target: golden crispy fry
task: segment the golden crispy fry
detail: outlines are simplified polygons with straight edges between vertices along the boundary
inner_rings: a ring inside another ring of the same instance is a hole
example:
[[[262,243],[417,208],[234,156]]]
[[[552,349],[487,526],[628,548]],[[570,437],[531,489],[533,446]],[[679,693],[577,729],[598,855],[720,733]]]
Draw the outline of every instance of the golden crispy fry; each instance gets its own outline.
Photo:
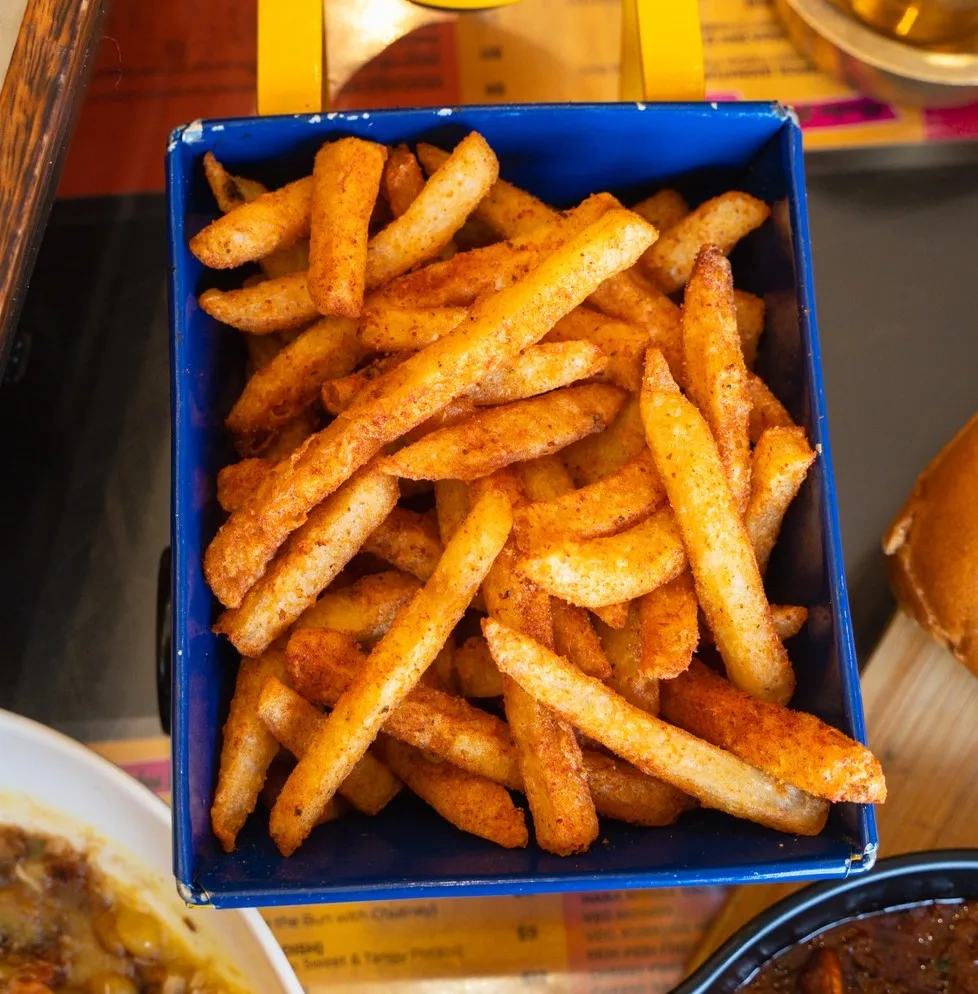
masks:
[[[613,383],[634,393],[640,389],[645,350],[649,343],[648,333],[626,322],[611,318],[585,307],[578,307],[562,318],[544,338],[544,342],[586,340],[597,346],[607,358],[607,365],[597,378]]]
[[[429,760],[419,751],[396,740],[388,740],[382,744],[383,754],[392,768],[411,790],[429,804],[444,818],[459,829],[489,840],[507,848],[525,848],[529,838],[523,812],[517,809],[505,788],[485,778],[464,771],[447,763]]]
[[[237,463],[230,464],[219,471],[217,477],[217,500],[222,509],[228,512],[234,511],[244,503],[264,480],[271,468],[271,462],[262,458],[246,458]]]
[[[231,175],[209,150],[204,156],[203,163],[206,178],[217,203],[223,213],[227,213],[247,202],[251,201],[268,192],[265,186],[257,181]]]
[[[268,810],[272,808],[294,765],[294,760],[286,758],[281,752],[269,768],[265,783],[258,798]],[[326,807],[316,826],[325,824],[340,817],[351,808],[341,797],[337,796]]]
[[[641,669],[647,675],[658,680],[668,680],[687,670],[699,640],[698,605],[692,575],[687,570],[674,580],[643,596],[638,602],[641,639]]]
[[[443,544],[447,544],[469,511],[470,507],[468,489],[463,481],[453,480],[437,480],[435,484],[435,506],[440,536]]]
[[[320,317],[307,291],[305,273],[294,273],[275,279],[270,279],[238,290],[222,291],[210,288],[200,295],[198,302],[202,310],[215,319],[250,334],[264,334],[302,327]]]
[[[768,428],[790,428],[795,426],[789,413],[761,378],[752,373],[748,377],[748,388],[751,405],[749,425],[749,435],[751,444],[756,445]]]
[[[400,217],[421,193],[425,185],[425,179],[415,154],[405,145],[401,144],[393,148],[389,154],[383,171],[382,188],[394,218]]]
[[[547,501],[573,490],[574,486],[572,478],[566,468],[557,456],[548,455],[521,463],[518,469],[526,495],[530,501]]]
[[[476,504],[447,547],[430,581],[396,617],[394,624],[370,654],[366,664],[334,706],[334,710],[285,785],[270,818],[270,832],[284,855],[293,852],[308,834],[325,805],[376,736],[389,712],[410,692],[444,644],[506,540],[513,520],[507,498],[488,493]]]
[[[642,646],[640,620],[637,603],[629,604],[625,624],[616,629],[599,622],[598,628],[601,644],[611,665],[611,674],[605,681],[613,690],[631,704],[650,714],[657,715],[659,711],[659,680],[644,671],[642,664]]]
[[[227,720],[224,727],[217,787],[211,811],[211,821],[214,832],[226,852],[234,851],[236,836],[255,807],[268,768],[278,751],[278,743],[265,727],[258,714],[258,703],[263,685],[269,677],[285,678],[286,662],[284,652],[272,650],[257,658],[242,658]]]
[[[778,537],[785,512],[797,494],[816,456],[808,443],[804,428],[770,428],[763,433],[753,453],[752,489],[745,517],[745,523],[756,557],[758,566],[763,576]]]
[[[404,360],[405,356],[395,355],[377,358],[355,372],[332,379],[328,379],[322,383],[320,393],[322,403],[325,410],[334,415],[347,410],[369,383],[383,375]]]
[[[269,364],[254,373],[226,419],[226,425],[234,433],[247,435],[270,431],[295,418],[317,398],[323,381],[347,375],[360,359],[361,354],[354,321],[348,318],[326,317],[305,330],[275,356]]]
[[[543,701],[587,734],[646,774],[664,780],[708,806],[786,832],[803,835],[818,835],[827,820],[828,802],[784,784],[718,748],[635,708],[599,681],[586,675],[542,646],[491,619],[483,620],[483,630],[499,669],[520,683],[528,693]]]
[[[771,609],[772,615],[772,621],[779,637],[784,641],[798,634],[804,626],[808,617],[808,609],[802,606],[780,605],[772,605]]]
[[[690,276],[696,256],[704,245],[716,245],[724,254],[728,254],[740,239],[761,225],[770,214],[770,209],[765,203],[745,193],[732,191],[705,202],[660,236],[653,249],[642,261],[642,269],[665,293],[672,293],[682,288]]]
[[[745,362],[748,369],[752,369],[756,360],[759,341],[765,329],[766,304],[762,298],[750,293],[735,289],[734,295],[737,329]]]
[[[428,181],[424,188],[408,208],[370,241],[367,253],[366,283],[369,288],[378,287],[422,262],[432,258],[447,244],[491,186],[498,174],[498,163],[494,154],[480,134],[473,132],[458,145],[445,163]]]
[[[672,227],[689,214],[690,210],[688,204],[678,191],[666,188],[633,205],[631,209],[656,227],[661,233]]]
[[[514,789],[522,788],[517,756],[507,725],[498,718],[469,704],[465,700],[419,683],[388,715],[383,725],[383,732],[461,768]],[[298,692],[314,703],[326,706],[335,704],[367,661],[349,636],[321,629],[298,632],[291,637],[287,649],[289,674]]]
[[[611,675],[611,665],[606,656],[586,610],[566,602],[558,598],[551,598],[551,607],[554,635],[554,644],[557,652],[567,658],[584,673],[602,679]]]
[[[550,500],[535,502],[519,509],[514,516],[514,530],[521,547],[528,549],[561,538],[581,540],[611,535],[627,529],[650,515],[665,499],[665,491],[650,454],[646,449],[620,469],[593,483]]]
[[[388,150],[384,146],[357,138],[349,137],[325,143],[315,156],[311,205],[310,259],[308,274],[308,288],[310,296],[321,314],[358,318],[363,306],[367,260],[368,227],[379,189]]]
[[[312,511],[304,525],[294,534],[281,554],[243,599],[239,607],[223,612],[215,625],[215,630],[226,634],[238,650],[251,656],[260,654],[299,617],[357,552],[367,537],[390,513],[399,496],[396,484],[373,467],[369,467]]]
[[[686,566],[686,555],[674,516],[667,507],[632,528],[612,536],[581,541],[566,540],[534,548],[521,567],[529,578],[549,592],[574,604],[593,609],[634,599],[677,577]]]
[[[501,678],[484,639],[479,636],[471,636],[456,651],[455,664],[461,695],[466,698],[488,698],[502,696]]]
[[[570,341],[557,343],[542,343],[531,346],[518,357],[490,373],[476,386],[467,393],[477,406],[498,405],[539,395],[568,385],[578,380],[597,376],[607,367],[607,359],[598,347],[587,341]]]
[[[455,425],[438,430],[386,459],[383,464],[384,472],[411,479],[476,479],[512,463],[554,451],[585,435],[601,430],[614,419],[625,397],[619,389],[606,384],[590,384],[557,390],[542,396],[485,410]]]
[[[396,570],[361,577],[348,586],[332,592],[326,592],[296,620],[294,628],[327,628],[348,634],[358,641],[373,641],[385,634],[400,609],[412,599],[422,585],[416,577]]]
[[[497,179],[485,197],[475,209],[475,216],[499,234],[507,238],[513,238],[530,232],[552,221],[557,212],[532,195],[503,180]],[[427,172],[432,173],[448,159],[448,153],[425,143],[418,143],[417,154]]]
[[[385,560],[404,572],[426,581],[431,577],[444,550],[440,537],[436,520],[429,514],[422,514],[398,507],[372,532],[363,544],[363,550]]]
[[[638,397],[632,396],[626,402],[618,416],[605,432],[581,440],[563,450],[560,457],[578,486],[590,484],[617,471],[647,448],[639,410]]]
[[[307,272],[309,265],[309,240],[304,238],[291,245],[279,249],[260,260],[260,265],[266,277],[273,280],[290,274]]]
[[[662,703],[664,716],[672,723],[738,756],[748,763],[788,784],[835,802],[878,804],[886,799],[886,787],[880,763],[867,748],[810,714],[790,710],[779,705],[759,700],[740,690],[695,659],[687,672],[663,686]]]
[[[455,692],[457,684],[455,669],[456,642],[454,634],[451,634],[426,672],[422,675],[421,682],[438,690],[451,694]]]
[[[522,281],[482,301],[459,329],[412,357],[371,385],[384,384],[376,396],[366,398],[309,440],[290,460],[279,465],[249,502],[226,521],[205,553],[205,575],[215,595],[228,607],[236,606],[252,584],[260,577],[279,545],[304,521],[311,509],[389,442],[418,425],[483,378],[497,364],[512,358],[542,337],[551,326],[608,275],[630,264],[651,240],[651,229],[630,212],[610,211],[581,234],[557,249]]]
[[[698,598],[732,682],[761,698],[786,704],[794,691],[795,679],[791,664],[771,621],[771,614],[747,531],[731,495],[716,446],[705,420],[677,388],[660,353],[649,349],[641,405],[647,438],[667,491],[689,558]]]
[[[415,351],[428,345],[454,330],[467,317],[468,309],[459,307],[413,308],[394,308],[383,300],[375,302],[368,302],[363,311],[359,328],[359,338],[364,348],[371,351],[386,352]]]
[[[248,353],[248,370],[249,375],[267,366],[285,345],[278,334],[271,333],[264,335],[245,335],[245,342]]]
[[[424,422],[404,434],[398,441],[400,447],[411,445],[437,430],[457,424],[473,416],[476,412],[476,405],[467,397],[460,397],[451,401]],[[402,491],[406,496],[408,492],[404,487],[420,481],[402,480]],[[428,490],[433,489],[433,484],[429,484]]]
[[[590,750],[584,750],[584,759],[589,787],[597,809],[601,815],[628,823],[651,827],[670,825],[682,814],[696,806],[696,802],[686,794],[661,780],[648,776],[621,760]]]
[[[190,240],[190,250],[203,264],[212,268],[229,269],[267,256],[279,249],[290,245],[309,234],[312,177],[305,177],[235,208],[210,224]]]
[[[748,428],[751,407],[747,387],[747,372],[736,326],[731,268],[727,258],[714,246],[705,246],[699,253],[685,291],[682,321],[686,392],[702,413],[711,431],[724,467],[732,496],[740,513],[744,514],[750,494],[751,455]]]
[[[281,427],[261,448],[264,457],[272,463],[277,463],[297,450],[301,445],[316,429],[318,423],[314,414],[308,410]]]
[[[258,704],[258,713],[265,726],[280,744],[297,758],[302,757],[326,719],[321,711],[274,677],[270,677],[263,686]],[[400,783],[384,763],[368,752],[359,760],[339,789],[339,793],[357,809],[371,816],[379,813],[400,790]]]
[[[608,627],[616,630],[624,628],[628,621],[631,602],[626,601],[613,604],[600,606],[591,609],[593,614]]]

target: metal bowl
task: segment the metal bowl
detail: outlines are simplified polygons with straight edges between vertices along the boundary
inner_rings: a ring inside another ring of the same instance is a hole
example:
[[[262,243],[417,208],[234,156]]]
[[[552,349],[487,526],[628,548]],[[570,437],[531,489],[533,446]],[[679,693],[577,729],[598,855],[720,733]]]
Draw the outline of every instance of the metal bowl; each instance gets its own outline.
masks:
[[[958,51],[916,47],[881,35],[830,0],[775,0],[775,6],[794,44],[822,69],[836,76],[857,90],[883,103],[933,108],[959,106],[978,101],[978,50]]]

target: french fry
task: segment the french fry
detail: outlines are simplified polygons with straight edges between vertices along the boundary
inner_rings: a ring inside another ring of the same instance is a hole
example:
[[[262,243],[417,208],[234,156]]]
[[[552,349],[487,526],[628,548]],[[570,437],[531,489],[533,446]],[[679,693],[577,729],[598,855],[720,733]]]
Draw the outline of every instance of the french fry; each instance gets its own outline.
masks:
[[[450,634],[446,642],[435,658],[431,665],[422,676],[420,682],[451,695],[455,692],[457,683],[455,671],[455,665],[456,643],[454,634]]]
[[[287,759],[281,753],[270,766],[259,799],[264,806],[269,810],[273,807],[280,791],[294,766],[294,760]],[[336,820],[350,809],[343,799],[337,795],[325,809],[316,826]]]
[[[579,606],[594,609],[634,599],[674,579],[686,566],[686,555],[675,518],[669,508],[664,508],[630,529],[611,536],[581,541],[565,540],[535,548],[520,565],[527,577],[552,594]]]
[[[518,469],[526,496],[533,502],[550,500],[573,490],[574,486],[572,478],[566,468],[557,456],[547,455],[520,463]]]
[[[357,371],[332,379],[328,379],[321,384],[320,395],[324,409],[331,414],[339,414],[349,409],[370,382],[380,377],[404,360],[404,356],[395,355],[376,358]]]
[[[369,288],[378,287],[423,261],[433,258],[447,244],[491,186],[498,174],[498,163],[494,154],[480,134],[473,132],[458,145],[440,169],[430,177],[424,188],[403,213],[371,239],[367,249],[366,282]]]
[[[305,440],[316,430],[317,420],[314,414],[308,410],[279,428],[266,443],[261,446],[261,450],[264,456],[269,462],[274,464],[289,456],[298,449]]]
[[[523,686],[526,691],[547,704],[586,734],[648,775],[659,778],[699,800],[703,804],[781,831],[802,835],[818,835],[828,816],[828,803],[749,766],[735,756],[637,709],[596,679],[587,676],[543,646],[489,618],[483,621],[483,631],[499,668]]]
[[[453,480],[437,480],[435,484],[435,507],[439,531],[443,545],[449,541],[470,510],[468,489],[463,481]]]
[[[754,551],[758,566],[763,576],[780,531],[785,512],[796,496],[816,456],[808,443],[804,429],[800,428],[770,428],[763,433],[753,453],[752,489],[745,516],[745,523]]]
[[[604,680],[611,675],[611,665],[604,651],[586,610],[566,602],[558,598],[551,598],[551,607],[554,635],[554,645],[557,652],[568,659],[584,673]]]
[[[633,396],[627,400],[617,418],[603,433],[585,438],[562,450],[560,457],[578,486],[590,484],[620,469],[633,458],[647,449],[637,397]]]
[[[275,356],[268,365],[253,374],[226,419],[226,425],[234,433],[244,435],[270,431],[293,419],[314,402],[324,381],[348,375],[361,357],[355,322],[348,318],[326,317],[301,333]]]
[[[699,409],[710,428],[726,473],[731,493],[741,515],[745,512],[750,494],[751,455],[748,428],[751,407],[747,386],[747,372],[736,324],[732,273],[727,258],[715,246],[706,246],[700,250],[685,290],[682,320],[686,393]]]
[[[259,655],[300,616],[356,553],[367,537],[390,513],[399,496],[396,482],[370,466],[314,510],[277,559],[243,599],[239,607],[225,611],[218,619],[214,630],[226,635],[243,654]]]
[[[271,462],[262,458],[247,458],[222,468],[217,474],[217,500],[223,510],[231,512],[242,506],[264,480],[271,468]]]
[[[190,240],[189,249],[204,265],[218,269],[230,269],[251,261],[259,260],[281,248],[289,246],[309,234],[312,177],[305,177],[239,206],[212,222]]]
[[[269,192],[264,185],[251,179],[231,175],[209,150],[202,159],[206,178],[220,210],[225,214],[246,203]]]
[[[305,273],[294,273],[274,279],[270,279],[249,287],[227,291],[212,289],[205,290],[198,299],[201,309],[216,320],[250,334],[264,334],[302,327],[316,320],[320,316],[307,291]]]
[[[394,217],[400,217],[417,198],[425,187],[425,179],[415,154],[405,145],[401,144],[391,149],[384,167],[382,179],[382,188]]]
[[[698,605],[692,575],[686,570],[675,579],[640,598],[638,604],[641,644],[641,669],[647,676],[660,680],[668,680],[687,670],[699,642]]]
[[[831,801],[878,804],[886,799],[886,786],[880,763],[867,748],[814,716],[757,699],[739,689],[695,659],[688,671],[662,687],[663,716],[673,724],[738,756],[746,762],[788,784]]]
[[[690,277],[697,254],[704,245],[716,245],[724,254],[728,254],[738,241],[762,224],[771,213],[767,204],[745,193],[732,191],[707,201],[662,234],[649,253],[641,261],[642,270],[666,293],[672,293],[682,288]]]
[[[522,789],[516,752],[507,724],[495,716],[470,705],[465,700],[419,683],[387,716],[383,726],[384,733],[459,767],[514,789]],[[289,674],[298,692],[317,705],[334,706],[367,662],[351,637],[320,628],[295,633],[290,639],[287,648]]]
[[[601,430],[614,419],[626,397],[620,390],[607,384],[588,384],[554,391],[545,395],[484,410],[458,424],[435,431],[386,459],[382,464],[385,472],[410,479],[476,479],[515,462],[552,452],[584,436]]]
[[[376,640],[386,633],[399,610],[410,601],[422,585],[414,576],[395,570],[382,573],[363,576],[347,586],[333,592],[327,591],[294,622],[294,630],[305,628],[326,628],[348,634],[359,642]]]
[[[270,833],[284,856],[294,851],[308,834],[326,803],[377,735],[387,715],[415,685],[444,644],[506,540],[513,521],[507,498],[487,493],[474,507],[447,547],[431,579],[399,615],[341,698],[285,785],[270,818]]]
[[[466,772],[446,763],[428,760],[420,751],[395,740],[388,740],[381,745],[385,758],[405,784],[449,822],[461,830],[489,840],[507,848],[525,848],[529,838],[523,812],[516,808],[507,790],[485,778]]]
[[[798,634],[804,626],[808,617],[808,609],[802,606],[782,605],[771,605],[772,621],[780,639],[784,641]]]
[[[749,424],[749,435],[751,444],[756,445],[768,428],[786,428],[795,427],[793,420],[785,408],[761,378],[752,373],[748,377],[748,388],[751,405]]]
[[[665,485],[694,576],[697,596],[732,681],[742,688],[763,699],[786,703],[794,691],[795,679],[791,664],[775,629],[750,540],[728,486],[717,448],[704,418],[679,391],[660,352],[650,348],[640,404],[648,442]]]
[[[358,318],[363,306],[368,250],[368,227],[379,189],[387,153],[383,145],[350,137],[325,143],[316,154],[312,178],[310,248],[308,279],[309,295],[322,314]]]
[[[737,328],[745,363],[748,369],[752,369],[756,361],[759,340],[764,331],[765,323],[766,305],[762,298],[747,292],[734,289],[734,300]]]
[[[689,205],[678,191],[666,188],[633,205],[631,209],[657,228],[661,233],[671,228],[690,213]]]
[[[665,501],[665,490],[649,451],[645,450],[616,471],[593,483],[550,500],[534,502],[518,509],[514,516],[514,531],[521,546],[525,549],[562,538],[581,540],[611,535],[627,529],[646,518]]]
[[[468,419],[476,413],[476,406],[469,398],[462,396],[451,401],[424,422],[404,434],[398,441],[399,447],[405,447],[419,441],[433,432],[459,423]],[[419,482],[415,481],[402,480],[402,489],[406,485]],[[433,483],[428,487],[433,490]]]
[[[645,350],[649,343],[648,333],[626,322],[611,318],[585,307],[578,307],[562,318],[544,338],[544,342],[558,342],[584,340],[596,345],[607,358],[607,366],[596,378],[610,382],[632,392],[636,392],[640,389]]]
[[[680,815],[696,806],[696,802],[686,794],[661,780],[645,775],[632,766],[618,759],[590,750],[583,750],[589,788],[600,815],[628,823],[651,827],[672,825]]]
[[[303,756],[326,719],[322,712],[273,676],[264,683],[258,703],[258,715],[265,726],[278,742],[298,759]],[[339,788],[339,793],[357,809],[369,815],[377,815],[400,790],[400,783],[387,766],[368,751],[354,767]]]
[[[456,651],[455,664],[461,695],[467,699],[500,697],[503,691],[500,676],[484,639],[480,636],[471,636]]]
[[[237,835],[256,805],[268,768],[278,751],[278,743],[265,727],[258,714],[258,703],[263,685],[269,677],[285,678],[286,661],[284,652],[272,650],[257,658],[243,658],[240,664],[227,720],[224,726],[217,787],[210,814],[214,833],[227,853],[234,851]]]
[[[383,301],[367,302],[362,314],[358,334],[364,349],[381,352],[418,351],[454,330],[468,316],[468,309],[459,307],[409,308],[393,307]]]
[[[363,550],[385,560],[404,572],[426,581],[431,577],[444,550],[444,545],[441,541],[436,520],[429,514],[423,514],[399,507],[393,509],[389,515],[367,538],[363,544]]]
[[[616,630],[624,628],[628,621],[631,602],[627,601],[591,608],[593,614],[608,627]]]
[[[659,711],[659,681],[643,669],[640,618],[636,602],[628,605],[626,622],[616,629],[599,622],[598,630],[602,647],[611,666],[611,672],[605,681],[614,691],[634,706],[650,714],[657,715]]]
[[[245,344],[248,352],[249,376],[268,365],[280,351],[284,347],[284,343],[278,334],[274,333],[263,335],[245,335]]]

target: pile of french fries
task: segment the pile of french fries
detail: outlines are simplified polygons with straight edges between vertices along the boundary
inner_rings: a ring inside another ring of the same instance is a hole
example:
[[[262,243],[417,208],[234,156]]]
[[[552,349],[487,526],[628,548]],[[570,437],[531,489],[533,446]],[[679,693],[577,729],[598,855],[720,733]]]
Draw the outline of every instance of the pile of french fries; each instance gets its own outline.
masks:
[[[627,210],[606,192],[561,213],[499,178],[496,156],[480,134],[471,133],[451,153],[425,145],[389,148],[353,137],[325,143],[310,175],[271,192],[206,156],[206,174],[222,214],[190,240],[196,258],[217,270],[257,263],[238,290],[202,292],[199,307],[245,334],[251,374],[226,420],[242,459],[219,472],[216,495],[229,516],[205,553],[205,576],[224,609],[215,625],[242,655],[224,738],[211,823],[227,851],[262,796],[270,806],[270,832],[283,855],[294,853],[315,827],[352,809],[374,816],[406,788],[462,830],[511,848],[529,844],[524,796],[537,845],[557,855],[584,852],[599,835],[598,815],[646,826],[666,825],[699,804],[787,832],[813,836],[824,827],[831,801],[881,802],[886,789],[879,763],[866,748],[813,716],[787,708],[796,682],[785,644],[807,622],[805,606],[769,604],[762,579],[782,521],[817,454],[753,367],[764,322],[764,302],[735,288],[727,253],[770,215],[767,204],[733,191],[691,210],[677,192],[666,189]]]

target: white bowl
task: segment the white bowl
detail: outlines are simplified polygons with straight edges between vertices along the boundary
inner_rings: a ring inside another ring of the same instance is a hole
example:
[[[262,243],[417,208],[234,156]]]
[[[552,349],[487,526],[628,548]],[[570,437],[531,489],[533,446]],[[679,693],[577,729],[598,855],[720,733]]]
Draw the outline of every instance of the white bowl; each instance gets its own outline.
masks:
[[[33,721],[0,709],[0,822],[63,837],[89,854],[92,861],[126,893],[136,894],[144,906],[184,939],[189,952],[207,961],[230,982],[256,994],[302,994],[302,989],[281,949],[257,910],[221,911],[200,907],[188,908],[178,895],[172,873],[172,847],[169,809],[150,790],[78,742]]]

